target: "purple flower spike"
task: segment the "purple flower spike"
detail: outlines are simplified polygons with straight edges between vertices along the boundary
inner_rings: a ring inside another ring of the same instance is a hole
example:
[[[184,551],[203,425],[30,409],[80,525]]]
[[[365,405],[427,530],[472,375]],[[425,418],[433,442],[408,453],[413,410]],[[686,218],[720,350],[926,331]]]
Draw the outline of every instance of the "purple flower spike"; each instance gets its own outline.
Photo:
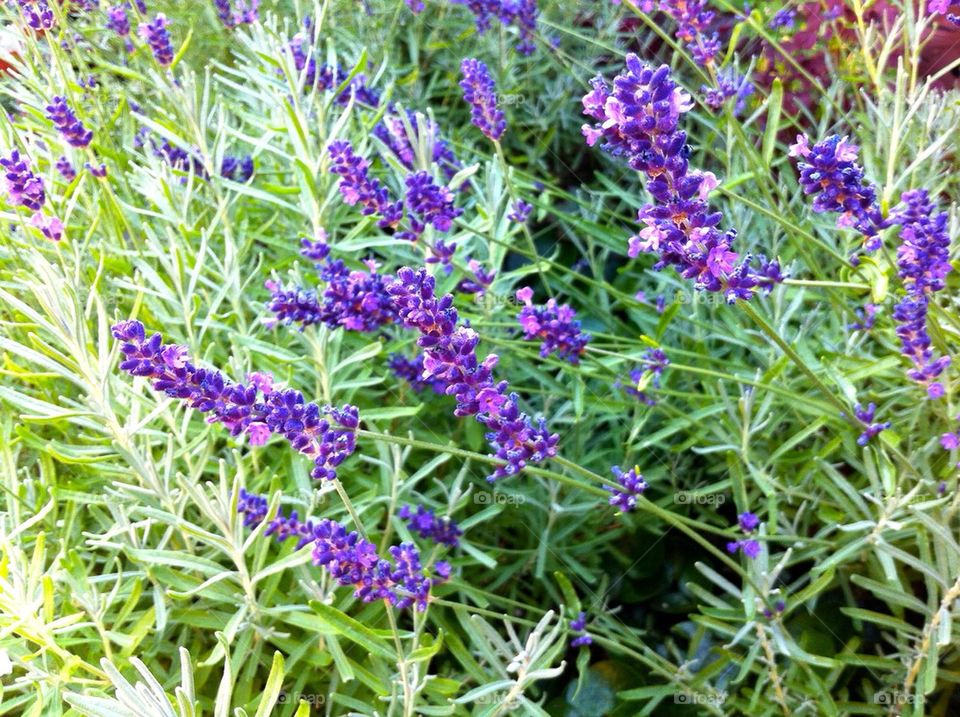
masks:
[[[238,157],[228,155],[224,157],[221,166],[220,174],[224,178],[242,183],[246,182],[252,177],[254,170],[253,158],[249,155]]]
[[[333,162],[330,171],[340,176],[339,191],[348,205],[361,204],[362,214],[380,217],[379,225],[383,228],[397,225],[402,215],[402,203],[390,201],[387,189],[376,179],[369,176],[369,163],[366,159],[355,154],[352,145],[347,141],[336,141],[329,146],[329,153]]]
[[[499,140],[506,128],[506,123],[503,113],[498,109],[494,83],[485,64],[481,61],[471,58],[462,60],[461,67],[462,78],[460,85],[464,92],[464,98],[471,106],[471,121],[486,136],[493,141]]]
[[[759,527],[760,521],[758,517],[751,512],[747,511],[748,512],[741,513],[738,517],[738,523],[742,531],[746,533],[751,533]]]
[[[570,620],[569,627],[575,634],[570,643],[570,647],[577,647],[586,646],[592,644],[592,637],[586,633],[586,613],[581,611],[575,619]]]
[[[535,48],[533,40],[537,25],[538,9],[536,0],[453,0],[457,4],[464,5],[474,14],[477,31],[482,34],[490,27],[491,19],[496,18],[505,26],[513,26],[517,28],[520,41],[515,48],[521,55],[531,55]]]
[[[575,312],[568,304],[558,305],[554,299],[550,299],[545,306],[536,306],[532,304],[532,289],[527,287],[516,291],[516,298],[525,304],[518,316],[518,320],[524,331],[524,338],[528,340],[537,338],[541,340],[540,356],[545,357],[554,352],[561,358],[575,365],[579,363],[580,357],[585,351],[591,336],[581,332],[580,322],[575,319]]]
[[[69,182],[75,178],[77,173],[71,162],[64,156],[60,156],[56,162],[55,166],[57,170],[66,181]]]
[[[139,24],[138,30],[141,37],[150,47],[156,61],[162,66],[171,65],[174,53],[167,27],[169,23],[164,14],[158,13],[152,21]]]
[[[20,0],[19,4],[23,18],[27,25],[34,30],[39,31],[45,31],[53,28],[56,24],[55,17],[46,0],[38,0],[35,2],[27,2]]]
[[[137,321],[125,321],[114,325],[112,332],[124,357],[119,368],[132,375],[147,377],[155,390],[184,401],[192,408],[209,415],[208,423],[221,423],[235,436],[247,434],[255,444],[263,444],[266,432],[283,436],[295,450],[311,458],[315,464],[311,474],[316,479],[332,480],[336,478],[336,468],[354,451],[359,417],[357,408],[347,405],[340,409],[306,401],[300,392],[292,389],[274,390],[270,376],[262,374],[252,375],[247,383],[231,381],[218,371],[199,368],[191,363],[185,347],[163,343],[159,332],[146,339],[143,325]]]
[[[403,326],[420,331],[418,342],[424,354],[422,379],[436,382],[449,395],[454,395],[458,401],[454,414],[459,417],[474,415],[488,430],[486,437],[495,457],[503,461],[488,478],[490,482],[519,473],[528,463],[540,463],[556,455],[557,435],[549,432],[544,419],[535,422],[519,409],[519,397],[514,393],[507,394],[507,382],[495,382],[492,372],[499,358],[492,353],[481,361],[477,357],[478,334],[467,326],[458,326],[459,317],[451,293],[438,298],[435,293],[435,279],[423,269],[416,271],[405,266],[398,271],[396,280],[387,288]]]
[[[433,575],[422,566],[419,553],[414,545],[407,543],[389,548],[390,560],[380,558],[375,545],[355,531],[348,531],[346,527],[329,519],[300,521],[296,511],[287,516],[280,510],[267,527],[264,535],[273,535],[280,543],[292,538],[297,538],[297,549],[312,544],[313,564],[324,567],[338,585],[354,587],[354,596],[367,603],[383,599],[390,605],[399,609],[415,608],[418,612],[425,610],[430,599],[431,587],[447,580],[450,574],[449,565],[443,562],[436,563]],[[246,527],[256,527],[266,519],[268,504],[266,499],[241,490],[238,508]]]
[[[462,532],[454,521],[445,517],[437,517],[433,510],[427,509],[423,506],[417,506],[415,512],[409,505],[405,505],[398,511],[397,515],[406,522],[411,530],[417,533],[422,537],[432,540],[437,543],[453,547],[457,546]]]
[[[8,157],[0,158],[0,164],[3,168],[4,176],[4,184],[3,188],[11,205],[24,207],[36,211],[42,207],[46,198],[43,181],[31,171],[29,161],[20,155],[19,151],[13,150]]]
[[[127,12],[128,7],[127,4],[120,4],[110,7],[106,10],[107,18],[106,28],[114,32],[119,36],[127,39],[131,33],[131,28]]]
[[[93,132],[85,128],[68,105],[66,99],[60,96],[53,96],[51,104],[46,107],[47,116],[67,142],[72,146],[80,148],[88,146],[93,139]]]
[[[890,224],[882,218],[877,199],[876,186],[865,181],[863,168],[857,163],[858,148],[845,137],[834,135],[811,147],[806,135],[798,135],[796,143],[790,147],[790,156],[798,158],[797,166],[800,172],[800,182],[805,194],[814,195],[813,210],[819,213],[838,213],[837,226],[854,228],[865,237],[864,248],[868,251],[874,251],[880,247],[881,241],[878,233]]]
[[[655,69],[644,64],[632,53],[626,57],[626,71],[614,79],[612,90],[600,76],[591,81],[592,90],[582,100],[585,114],[596,122],[581,127],[588,145],[600,144],[601,148],[617,156],[625,156],[632,168],[647,175],[647,188],[654,201],[641,208],[637,219],[645,227],[628,242],[628,255],[636,258],[641,252],[657,254],[656,271],[672,265],[684,278],[693,279],[697,289],[723,293],[729,302],[749,299],[758,291],[767,292],[784,279],[779,264],[760,257],[757,269],[751,266],[749,255],[742,257],[733,250],[736,230],[721,231],[718,226],[724,216],[708,204],[709,192],[719,184],[712,173],[688,169],[686,133],[680,129],[680,117],[694,107],[690,96],[672,80],[670,67],[664,65]]]
[[[605,485],[604,489],[612,493],[609,504],[624,512],[630,512],[636,507],[637,497],[645,491],[648,485],[644,478],[640,473],[638,466],[626,472],[622,471],[619,466],[614,466],[610,469],[623,490],[619,490]]]
[[[438,125],[423,114],[407,110],[405,114],[406,123],[399,112],[392,107],[373,131],[374,136],[384,143],[395,158],[408,170],[413,171],[417,162],[407,129],[408,125],[413,137],[427,136],[428,140],[427,145],[430,149],[432,160],[442,171],[447,180],[451,179],[460,168],[460,164],[447,143],[440,135]]]
[[[429,387],[436,393],[445,394],[445,386],[441,381],[424,379],[424,358],[422,354],[418,354],[411,359],[399,354],[394,353],[389,356],[388,367],[395,376],[407,382],[415,392],[420,392]]]
[[[519,199],[513,206],[509,214],[507,215],[509,220],[521,224],[526,222],[533,208],[532,205]]]
[[[891,426],[891,422],[874,422],[876,407],[875,403],[871,402],[865,409],[859,403],[855,407],[854,415],[865,427],[864,431],[858,436],[857,443],[861,446],[865,446],[874,437],[884,430]]]

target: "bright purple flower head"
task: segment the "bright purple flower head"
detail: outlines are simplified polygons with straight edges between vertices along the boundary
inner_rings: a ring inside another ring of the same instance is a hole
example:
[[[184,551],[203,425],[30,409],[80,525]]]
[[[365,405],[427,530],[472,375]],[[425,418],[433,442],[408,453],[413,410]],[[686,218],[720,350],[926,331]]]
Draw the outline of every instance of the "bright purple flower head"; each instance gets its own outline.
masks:
[[[124,321],[115,325],[111,331],[120,344],[120,350],[124,357],[120,364],[121,371],[148,378],[155,390],[184,401],[192,408],[209,415],[208,423],[221,423],[235,436],[251,433],[260,444],[264,425],[271,433],[283,436],[295,450],[311,458],[315,464],[311,475],[317,479],[336,479],[336,469],[354,450],[359,417],[357,409],[349,404],[340,409],[305,401],[301,392],[291,389],[273,391],[272,382],[265,382],[262,375],[246,383],[232,382],[219,371],[199,368],[190,363],[186,347],[163,343],[159,332],[147,338],[142,324],[137,321]]]
[[[855,407],[854,416],[866,427],[857,440],[858,445],[864,446],[875,436],[884,430],[890,427],[891,422],[874,422],[876,407],[875,403],[871,402],[865,408],[858,404]]]
[[[89,145],[93,137],[93,132],[86,129],[68,105],[66,99],[60,96],[53,96],[51,104],[46,107],[47,116],[67,142],[72,146],[81,148]]]
[[[742,531],[746,533],[751,533],[759,527],[760,521],[758,517],[751,512],[747,511],[748,512],[741,513],[738,517],[738,523]]]
[[[19,151],[13,149],[8,157],[0,158],[0,165],[3,169],[4,177],[3,188],[11,205],[24,207],[36,211],[42,207],[46,198],[43,181],[31,171],[28,159],[20,155]]]
[[[127,13],[128,4],[124,3],[107,8],[106,12],[107,16],[106,28],[125,38],[129,36],[131,32],[131,28]]]
[[[558,305],[555,299],[549,299],[546,305],[536,306],[532,304],[532,290],[528,287],[516,291],[516,298],[525,304],[518,316],[518,320],[524,331],[524,339],[541,339],[540,357],[545,357],[554,352],[561,358],[573,364],[579,363],[580,357],[585,351],[591,336],[581,332],[580,322],[575,319],[575,312],[568,304]]]
[[[635,467],[626,472],[622,471],[619,466],[614,466],[610,469],[623,490],[619,490],[605,485],[604,489],[612,493],[608,503],[624,512],[630,512],[636,507],[637,497],[645,491],[648,485],[643,476],[639,472],[639,468]]]
[[[485,64],[481,61],[471,58],[463,60],[461,64],[462,79],[460,85],[464,92],[464,98],[471,106],[471,119],[473,124],[492,141],[498,141],[506,129],[506,123],[503,113],[498,109],[494,83]]]
[[[239,156],[232,156],[228,155],[223,158],[220,172],[221,176],[228,179],[242,183],[246,182],[252,177],[254,170],[254,164],[251,155]]]
[[[592,644],[592,637],[586,633],[586,613],[581,611],[576,618],[570,620],[569,627],[575,634],[570,643],[570,647],[577,647],[586,646]]]
[[[508,220],[521,224],[526,222],[533,208],[532,205],[522,200],[518,200],[512,207],[508,216]]]
[[[448,144],[440,135],[438,125],[423,114],[407,110],[404,117],[394,107],[384,115],[380,123],[374,128],[373,134],[386,145],[392,155],[407,169],[411,171],[415,169],[417,159],[411,143],[411,136],[415,138],[422,136],[427,138],[426,144],[430,151],[434,163],[441,169],[448,180],[454,176],[461,166]]]
[[[415,223],[419,226],[430,224],[436,231],[447,232],[451,229],[453,221],[462,214],[462,210],[454,206],[454,193],[446,187],[442,187],[435,182],[429,172],[420,171],[407,176],[406,181],[406,206],[408,211],[415,219]]]
[[[164,14],[158,13],[153,20],[139,25],[138,32],[141,37],[150,47],[156,61],[162,66],[171,65],[174,53],[167,27],[169,23]]]
[[[417,533],[422,537],[432,540],[437,543],[453,547],[457,546],[462,532],[454,521],[446,517],[437,517],[433,510],[428,509],[421,505],[416,507],[415,512],[409,505],[405,505],[398,511],[397,515],[406,522],[411,530]]]
[[[24,20],[28,26],[34,30],[41,31],[49,30],[55,26],[56,22],[55,17],[46,0],[36,0],[36,2],[28,2],[24,0],[19,0],[20,9]]]
[[[531,55],[535,48],[533,40],[537,25],[538,8],[536,0],[453,0],[457,4],[464,5],[474,14],[477,31],[481,34],[490,28],[491,19],[496,18],[505,26],[517,26],[520,41],[516,46],[516,50],[523,55]]]

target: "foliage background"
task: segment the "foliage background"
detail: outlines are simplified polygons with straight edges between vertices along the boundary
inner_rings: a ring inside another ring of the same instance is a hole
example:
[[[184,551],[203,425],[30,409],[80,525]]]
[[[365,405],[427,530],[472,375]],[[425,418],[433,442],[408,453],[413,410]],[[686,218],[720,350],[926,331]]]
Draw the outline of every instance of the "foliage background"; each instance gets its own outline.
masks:
[[[0,478],[4,487],[0,545],[0,668],[7,660],[0,715],[539,714],[954,714],[958,708],[957,598],[960,588],[956,454],[939,448],[938,435],[955,427],[954,380],[944,401],[926,402],[905,375],[889,314],[897,287],[891,235],[886,250],[854,271],[845,261],[857,240],[810,211],[785,150],[796,132],[853,134],[888,207],[904,189],[924,186],[952,206],[957,197],[958,94],[931,88],[916,70],[922,39],[915,7],[901,7],[893,27],[863,22],[848,43],[845,63],[817,81],[814,104],[782,112],[782,85],[760,86],[747,112],[695,110],[690,116],[692,162],[724,180],[714,196],[743,248],[779,256],[793,278],[747,311],[697,294],[678,276],[624,256],[644,189],[634,172],[582,144],[579,100],[591,76],[619,72],[626,50],[670,64],[691,91],[705,80],[656,19],[610,3],[542,2],[536,54],[522,59],[499,25],[479,36],[465,7],[434,1],[417,17],[400,2],[263,3],[261,23],[227,32],[206,3],[149,3],[168,14],[178,54],[171,74],[159,70],[142,43],[128,58],[98,11],[72,13],[50,37],[25,36],[20,68],[3,77],[3,148],[28,148],[68,233],[59,245],[43,240],[14,208],[5,209],[0,258]],[[391,241],[339,199],[323,148],[338,137],[374,152],[377,112],[303,89],[283,47],[308,14],[326,60],[363,72],[384,97],[432,115],[464,164],[476,164],[456,234],[459,256],[494,256],[503,268],[483,303],[458,302],[527,404],[561,434],[560,460],[489,489],[481,427],[452,417],[449,399],[412,392],[385,368],[389,352],[412,349],[412,338],[397,329],[379,336],[264,327],[267,277],[314,281],[297,245],[323,228],[351,262],[376,252],[389,269],[421,261],[416,249]],[[298,554],[242,529],[233,510],[241,484],[312,516],[345,517],[337,495],[310,483],[305,460],[277,442],[254,449],[118,371],[109,324],[133,316],[233,376],[264,369],[319,401],[359,404],[367,435],[340,475],[365,524],[383,546],[410,534],[395,513],[406,502],[423,502],[455,518],[465,531],[452,579],[417,621],[353,600]],[[571,303],[594,339],[580,367],[538,357],[536,346],[519,340],[512,292],[527,283]],[[478,56],[493,69],[508,117],[504,166],[472,125],[457,84],[459,61]],[[70,184],[56,177],[52,162],[65,151],[79,164],[95,158],[65,147],[42,113],[48,98],[66,93],[95,134],[94,150],[110,169],[104,181],[83,172]],[[598,481],[615,465],[640,466],[651,487],[636,514],[614,514]],[[623,384],[646,348],[659,345],[672,358],[652,408],[624,393]],[[771,3],[730,27],[739,39],[724,61],[747,71],[761,43],[777,41],[764,22],[779,6]],[[140,126],[179,147],[199,149],[212,179],[173,170],[135,140]],[[725,555],[737,513],[749,509],[762,516],[764,551],[755,562]],[[840,411],[869,400],[893,427],[864,449]],[[937,348],[951,354],[959,333],[953,274],[930,323]],[[224,153],[252,153],[256,177],[245,185],[215,176]],[[507,213],[512,192],[535,205],[531,231],[537,257]],[[593,646],[568,649],[568,620],[585,609]],[[850,331],[855,310],[871,299],[882,307],[873,331]]]

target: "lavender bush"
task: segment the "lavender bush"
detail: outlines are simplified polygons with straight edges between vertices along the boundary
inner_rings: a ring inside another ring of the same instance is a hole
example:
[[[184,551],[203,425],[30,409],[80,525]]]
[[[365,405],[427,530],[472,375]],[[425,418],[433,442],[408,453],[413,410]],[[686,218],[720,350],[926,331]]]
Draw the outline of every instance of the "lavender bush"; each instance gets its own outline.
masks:
[[[0,715],[117,717],[412,715],[957,715],[960,599],[960,412],[954,403],[960,330],[954,238],[957,234],[960,6],[944,3],[729,3],[725,0],[286,2],[17,2],[3,4],[0,241]]]

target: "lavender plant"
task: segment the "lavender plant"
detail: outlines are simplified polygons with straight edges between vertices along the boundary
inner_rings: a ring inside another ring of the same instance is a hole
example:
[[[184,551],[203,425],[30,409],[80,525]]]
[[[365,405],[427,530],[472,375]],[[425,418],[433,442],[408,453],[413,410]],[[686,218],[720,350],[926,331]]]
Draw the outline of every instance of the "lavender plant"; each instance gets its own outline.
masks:
[[[955,678],[960,610],[960,434],[956,405],[956,136],[960,127],[949,3],[734,6],[726,2],[258,2],[19,2],[3,5],[0,237],[0,714],[180,717],[199,715],[613,715],[954,714],[960,707]]]

